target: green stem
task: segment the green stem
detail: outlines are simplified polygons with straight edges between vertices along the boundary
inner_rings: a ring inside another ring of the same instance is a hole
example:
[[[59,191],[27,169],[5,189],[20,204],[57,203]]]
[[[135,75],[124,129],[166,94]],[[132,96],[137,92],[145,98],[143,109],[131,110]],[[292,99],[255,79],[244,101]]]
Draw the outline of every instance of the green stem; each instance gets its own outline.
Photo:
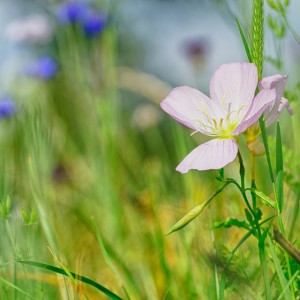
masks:
[[[248,208],[254,217],[255,214],[250,204],[250,202],[249,202],[245,191],[247,190],[245,189],[244,189],[233,179],[229,178],[228,180],[227,178],[227,182],[232,183],[237,187],[242,195],[245,202]]]
[[[267,300],[271,300],[271,289],[270,284],[267,267],[266,257],[264,247],[264,245],[260,246],[259,244],[259,256],[262,267],[264,280],[265,284],[265,290],[266,298]]]
[[[273,186],[275,181],[274,178],[273,170],[272,166],[269,149],[267,137],[266,128],[263,116],[261,118],[260,116],[259,122],[262,135],[267,160],[269,172],[270,174],[271,181],[273,184]]]
[[[245,190],[245,168],[244,166],[242,157],[240,151],[238,151],[238,157],[240,165],[240,170],[241,186],[242,190]]]
[[[300,46],[300,38],[294,29],[290,24],[288,21],[288,20],[285,15],[286,14],[282,14],[282,17],[286,25],[293,37]]]

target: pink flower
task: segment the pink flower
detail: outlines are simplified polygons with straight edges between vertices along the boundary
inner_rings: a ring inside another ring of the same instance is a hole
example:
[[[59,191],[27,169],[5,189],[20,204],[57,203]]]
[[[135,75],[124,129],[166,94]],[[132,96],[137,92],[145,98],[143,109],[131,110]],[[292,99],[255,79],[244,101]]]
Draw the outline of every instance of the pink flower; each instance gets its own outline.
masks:
[[[288,100],[282,97],[285,85],[288,77],[285,75],[276,74],[276,75],[271,76],[263,78],[259,84],[260,89],[275,89],[276,91],[276,98],[275,102],[270,105],[266,110],[264,113],[265,122],[266,126],[268,126],[275,122],[278,119],[281,112],[284,107],[286,107],[289,113],[293,115],[293,110],[292,110],[288,101]]]
[[[210,98],[201,92],[195,89],[186,86],[174,88],[166,98],[161,103],[161,107],[177,121],[192,129],[196,132],[200,132],[205,135],[211,136],[215,138],[199,146],[186,156],[182,162],[177,166],[176,170],[182,173],[185,173],[192,169],[202,170],[219,169],[223,167],[234,160],[237,155],[238,147],[236,137],[257,121],[267,107],[273,104],[276,98],[276,90],[271,88],[263,88],[255,97],[255,92],[258,82],[257,68],[254,64],[246,63],[233,63],[221,65],[215,72],[210,83]]]

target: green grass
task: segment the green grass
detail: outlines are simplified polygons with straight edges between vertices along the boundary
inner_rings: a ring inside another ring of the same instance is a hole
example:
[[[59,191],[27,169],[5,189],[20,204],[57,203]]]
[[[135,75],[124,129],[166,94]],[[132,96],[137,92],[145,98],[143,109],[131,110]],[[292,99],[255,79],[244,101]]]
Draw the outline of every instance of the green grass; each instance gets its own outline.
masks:
[[[118,39],[113,26],[104,31],[101,37],[88,42],[70,28],[59,31],[54,45],[51,49],[62,66],[59,74],[49,82],[22,78],[11,87],[20,108],[16,116],[8,120],[0,120],[3,133],[0,140],[0,299],[106,299],[115,295],[124,299],[265,299],[266,295],[259,255],[263,255],[265,276],[269,278],[269,298],[293,299],[287,285],[293,286],[296,296],[299,289],[299,268],[268,235],[263,252],[258,253],[257,240],[243,228],[214,228],[215,223],[223,224],[225,219],[240,220],[246,207],[234,186],[230,185],[218,195],[213,194],[221,187],[216,179],[218,172],[191,172],[182,176],[174,168],[201,140],[200,135],[190,136],[190,131],[164,114],[152,127],[140,128],[133,125],[132,116],[137,102],[149,103],[160,111],[159,106],[145,96],[121,89],[118,74]],[[268,160],[257,158],[257,189],[262,192],[258,194],[265,202],[274,203],[277,195],[284,227],[295,247],[299,246],[297,233],[299,229],[298,213],[299,187],[283,181],[285,174],[285,143],[289,142],[281,125],[281,136],[278,128],[277,146],[268,148]],[[216,196],[201,213],[185,228],[167,235],[173,225],[195,207],[212,195]],[[276,152],[276,197],[272,192],[272,181],[265,178]],[[225,168],[225,176],[239,180],[239,166],[237,161]],[[258,206],[262,204],[265,220],[278,212],[258,199]],[[245,168],[250,169],[246,148],[242,148]],[[137,75],[135,85],[146,84],[151,91],[151,82],[140,82]],[[250,186],[250,177],[246,174],[246,186]],[[242,28],[238,22],[240,32],[246,44]],[[263,130],[263,139],[267,138],[268,130]],[[163,99],[166,90],[158,91]],[[296,139],[294,149],[300,149]],[[295,157],[300,154],[292,150]],[[297,132],[300,128],[292,128]]]

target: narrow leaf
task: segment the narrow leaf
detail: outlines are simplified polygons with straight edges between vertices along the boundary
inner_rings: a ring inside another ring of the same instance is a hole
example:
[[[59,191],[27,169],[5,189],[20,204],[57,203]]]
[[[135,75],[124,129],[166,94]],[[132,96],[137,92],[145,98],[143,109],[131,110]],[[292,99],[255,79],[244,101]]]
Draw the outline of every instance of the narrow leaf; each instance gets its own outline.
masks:
[[[72,272],[70,272],[73,278],[74,278],[82,282],[90,285],[94,287],[109,297],[114,300],[122,300],[122,299],[111,291],[106,288],[98,283],[86,277],[77,274]],[[29,265],[47,270],[63,275],[69,277],[65,270],[62,269],[51,265],[41,263],[33,261],[15,261],[22,264]]]
[[[281,132],[279,122],[277,122],[276,144],[276,188],[278,207],[280,212],[282,212],[283,206],[283,162],[282,151]]]
[[[275,269],[278,276],[279,280],[282,290],[284,290],[288,284],[288,283],[284,275],[282,268],[280,264],[280,261],[275,250],[275,248],[269,236],[268,239],[268,240],[270,252],[272,259],[274,263]],[[286,289],[284,295],[285,299],[288,300],[293,298],[289,289]]]
[[[260,191],[254,190],[254,192],[256,195],[257,196],[261,199],[261,202],[265,205],[273,208],[276,209],[276,205],[275,201],[270,198],[262,192]]]
[[[25,296],[31,299],[36,299],[30,295],[22,289],[21,289],[12,283],[8,281],[1,277],[0,276],[0,281],[14,289]]]
[[[259,239],[258,245],[259,251],[260,262],[262,266],[263,275],[265,284],[265,295],[267,300],[271,300],[272,299],[271,294],[271,289],[268,271],[268,264],[265,252],[265,240],[267,236],[269,228],[270,227],[266,228]]]
[[[247,207],[245,210],[245,213],[246,217],[250,224],[253,224],[253,219],[252,215],[248,209]]]
[[[270,175],[271,179],[271,181],[274,185],[274,177],[271,160],[270,158],[270,154],[269,149],[267,137],[266,128],[263,115],[261,116],[259,120],[261,132],[264,144],[266,154],[268,165]]]
[[[265,240],[266,238],[270,227],[267,227],[262,234],[258,242],[259,248],[263,249],[264,252],[265,244]]]
[[[245,36],[239,21],[237,17],[236,16],[236,21],[239,31],[244,47],[245,50],[247,55],[248,60],[251,64],[252,61],[252,57],[251,54],[250,49]]]

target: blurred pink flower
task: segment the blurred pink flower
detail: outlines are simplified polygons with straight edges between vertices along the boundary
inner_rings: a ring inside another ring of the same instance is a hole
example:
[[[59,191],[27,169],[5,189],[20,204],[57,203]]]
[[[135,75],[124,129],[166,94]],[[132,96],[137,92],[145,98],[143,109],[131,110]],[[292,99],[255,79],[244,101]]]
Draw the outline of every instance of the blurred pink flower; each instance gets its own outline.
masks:
[[[276,75],[271,76],[263,78],[259,84],[260,89],[275,89],[276,91],[276,98],[275,102],[270,105],[266,110],[264,113],[265,122],[266,126],[268,126],[275,122],[279,117],[280,114],[284,107],[286,107],[289,113],[293,115],[293,111],[287,99],[283,98],[283,93],[286,83],[288,77],[285,75],[276,74]]]
[[[48,18],[42,15],[32,15],[22,19],[16,20],[10,23],[6,29],[5,34],[8,39],[15,43],[43,43],[48,42],[51,38],[53,34],[53,28]]]
[[[210,98],[198,90],[186,86],[174,88],[170,93],[161,103],[161,108],[167,112],[172,118],[197,132],[216,138],[199,146],[186,156],[176,169],[178,172],[185,173],[192,169],[202,170],[219,169],[223,167],[234,160],[237,155],[238,147],[236,137],[250,126],[256,122],[269,105],[273,104],[276,98],[276,89],[264,88],[255,96],[255,92],[258,82],[257,68],[254,64],[246,63],[232,63],[222,65],[216,70],[210,82]]]

